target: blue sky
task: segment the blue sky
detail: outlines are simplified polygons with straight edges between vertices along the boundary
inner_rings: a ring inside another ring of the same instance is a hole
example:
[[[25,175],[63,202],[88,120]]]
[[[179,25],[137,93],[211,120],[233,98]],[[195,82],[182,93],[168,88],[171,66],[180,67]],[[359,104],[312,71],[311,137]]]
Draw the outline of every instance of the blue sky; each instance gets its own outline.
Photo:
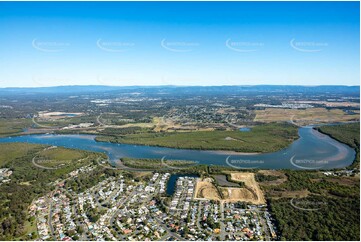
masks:
[[[313,85],[359,85],[360,75],[359,2],[159,2],[50,2],[0,2],[0,87],[20,86],[24,87],[70,85],[242,85],[268,84]]]

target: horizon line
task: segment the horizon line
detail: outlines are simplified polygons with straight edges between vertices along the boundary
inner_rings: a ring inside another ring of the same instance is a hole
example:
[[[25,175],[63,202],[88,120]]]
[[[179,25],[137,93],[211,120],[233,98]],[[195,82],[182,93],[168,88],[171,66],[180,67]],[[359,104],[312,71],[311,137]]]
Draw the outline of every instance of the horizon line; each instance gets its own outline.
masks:
[[[33,86],[35,87],[29,86],[22,86],[18,87],[14,86],[6,87],[0,87],[0,89],[8,89],[25,88],[29,89],[44,88],[50,88],[71,87],[82,87],[86,86],[91,87],[245,87],[266,86],[291,86],[312,87],[332,86],[353,87],[360,87],[360,83],[359,85],[348,85],[336,84],[332,84],[324,85],[326,84],[312,85],[290,84],[256,84],[252,85],[248,84],[242,85],[226,85],[228,84],[222,85],[171,85],[173,84],[166,85],[168,84],[162,85],[109,85],[85,84],[83,85],[65,85],[43,86]]]

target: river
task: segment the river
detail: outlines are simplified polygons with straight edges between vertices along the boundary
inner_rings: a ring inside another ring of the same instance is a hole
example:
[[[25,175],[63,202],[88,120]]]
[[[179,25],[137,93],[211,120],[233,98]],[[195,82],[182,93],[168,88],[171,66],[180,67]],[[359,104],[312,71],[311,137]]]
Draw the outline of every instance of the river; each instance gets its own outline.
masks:
[[[109,159],[112,164],[116,163],[121,157],[144,158],[159,158],[194,161],[200,164],[229,166],[239,169],[304,169],[308,170],[315,169],[323,169],[342,168],[352,164],[355,156],[355,152],[352,148],[333,139],[328,136],[321,133],[311,127],[300,127],[298,131],[300,138],[292,143],[289,147],[274,153],[256,154],[251,155],[247,154],[238,154],[223,152],[180,149],[138,145],[120,144],[105,142],[98,142],[94,140],[95,135],[71,135],[39,134],[0,138],[0,143],[13,142],[20,142],[51,145],[99,152],[103,152],[108,155]]]

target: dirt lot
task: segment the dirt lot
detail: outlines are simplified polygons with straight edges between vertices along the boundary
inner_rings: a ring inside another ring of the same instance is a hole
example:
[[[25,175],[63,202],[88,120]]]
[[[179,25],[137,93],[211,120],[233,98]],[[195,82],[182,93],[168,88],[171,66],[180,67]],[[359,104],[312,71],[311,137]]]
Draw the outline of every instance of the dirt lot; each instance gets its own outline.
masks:
[[[202,199],[202,198],[221,201],[232,202],[240,201],[253,203],[254,204],[265,204],[265,200],[264,195],[260,188],[258,184],[255,180],[254,173],[244,173],[239,172],[235,173],[231,173],[231,179],[235,181],[240,181],[244,182],[245,186],[241,188],[233,187],[218,187],[219,191],[218,191],[211,178],[207,178],[201,181],[201,180],[197,181],[195,192],[195,199]],[[218,193],[221,192],[221,194]]]
[[[196,187],[195,190],[195,199],[200,198],[204,198],[212,200],[221,200],[221,197],[218,192],[216,187],[212,184],[211,179],[205,179],[202,181],[197,181]]]
[[[235,181],[239,181],[244,182],[245,186],[245,188],[235,188],[239,190],[237,191],[238,190],[228,188],[228,197],[225,197],[226,201],[228,199],[232,200],[236,199],[240,199],[237,201],[249,200],[249,202],[251,202],[255,204],[264,204],[265,202],[264,194],[263,193],[255,179],[254,173],[244,172],[238,172],[236,173],[230,173],[231,175],[231,179]],[[252,194],[252,196],[249,195]],[[249,198],[252,197],[252,199]],[[247,191],[244,190],[246,189]]]
[[[305,110],[295,109],[268,108],[264,110],[257,110],[256,113],[255,121],[266,122],[288,121],[296,123],[298,125],[303,125],[319,123],[333,122],[348,121],[359,120],[360,114],[349,115],[340,109],[334,109],[328,110],[324,108],[310,108]]]
[[[223,195],[224,199],[224,201],[229,202],[234,202],[238,201],[249,202],[255,204],[262,204],[265,202],[263,201],[258,201],[254,193],[252,193],[250,189],[246,188],[234,188],[228,187],[230,188],[221,188],[221,191]]]
[[[85,114],[83,113],[74,113],[56,112],[47,112],[43,111],[38,113],[39,117],[39,119],[48,120],[54,120],[67,118],[71,117],[67,115],[73,115],[75,117],[81,116]]]

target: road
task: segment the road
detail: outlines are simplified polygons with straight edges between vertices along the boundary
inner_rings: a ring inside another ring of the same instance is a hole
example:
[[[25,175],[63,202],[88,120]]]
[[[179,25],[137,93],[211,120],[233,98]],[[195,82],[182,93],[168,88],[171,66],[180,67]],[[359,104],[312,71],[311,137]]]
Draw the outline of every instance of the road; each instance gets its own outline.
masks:
[[[221,217],[220,222],[220,229],[221,231],[219,237],[220,235],[220,240],[225,240],[225,236],[226,232],[225,233],[224,217],[224,203],[225,202],[221,201],[220,206]]]
[[[201,201],[199,201],[198,212],[197,217],[197,221],[196,223],[199,230],[202,231],[202,229],[200,223],[201,217],[202,205],[203,205]]]
[[[47,222],[50,229],[51,235],[55,241],[56,239],[56,235],[55,237],[54,229],[52,225],[52,202],[53,192],[51,192],[50,195],[49,199],[48,197],[49,209],[49,213]]]
[[[35,162],[35,158],[38,156],[36,156],[32,158],[32,164],[35,166],[39,168],[51,170],[58,169],[58,168],[51,167],[47,167],[43,166],[40,165]]]
[[[98,117],[97,115],[96,121],[98,122],[99,126],[107,126],[102,122],[100,120],[102,114],[101,113]]]
[[[126,202],[136,194],[137,192],[135,189],[133,192],[129,194],[127,198],[122,201],[118,204],[117,205],[118,208]],[[114,222],[114,220],[117,215],[119,210],[117,210],[110,219],[109,222],[110,225],[112,226]]]
[[[167,232],[169,235],[175,237],[176,239],[184,241],[185,239],[183,238],[179,235],[173,232],[165,225],[163,226],[162,226]],[[165,222],[156,217],[152,217],[158,222],[159,225],[165,224],[163,223]]]

